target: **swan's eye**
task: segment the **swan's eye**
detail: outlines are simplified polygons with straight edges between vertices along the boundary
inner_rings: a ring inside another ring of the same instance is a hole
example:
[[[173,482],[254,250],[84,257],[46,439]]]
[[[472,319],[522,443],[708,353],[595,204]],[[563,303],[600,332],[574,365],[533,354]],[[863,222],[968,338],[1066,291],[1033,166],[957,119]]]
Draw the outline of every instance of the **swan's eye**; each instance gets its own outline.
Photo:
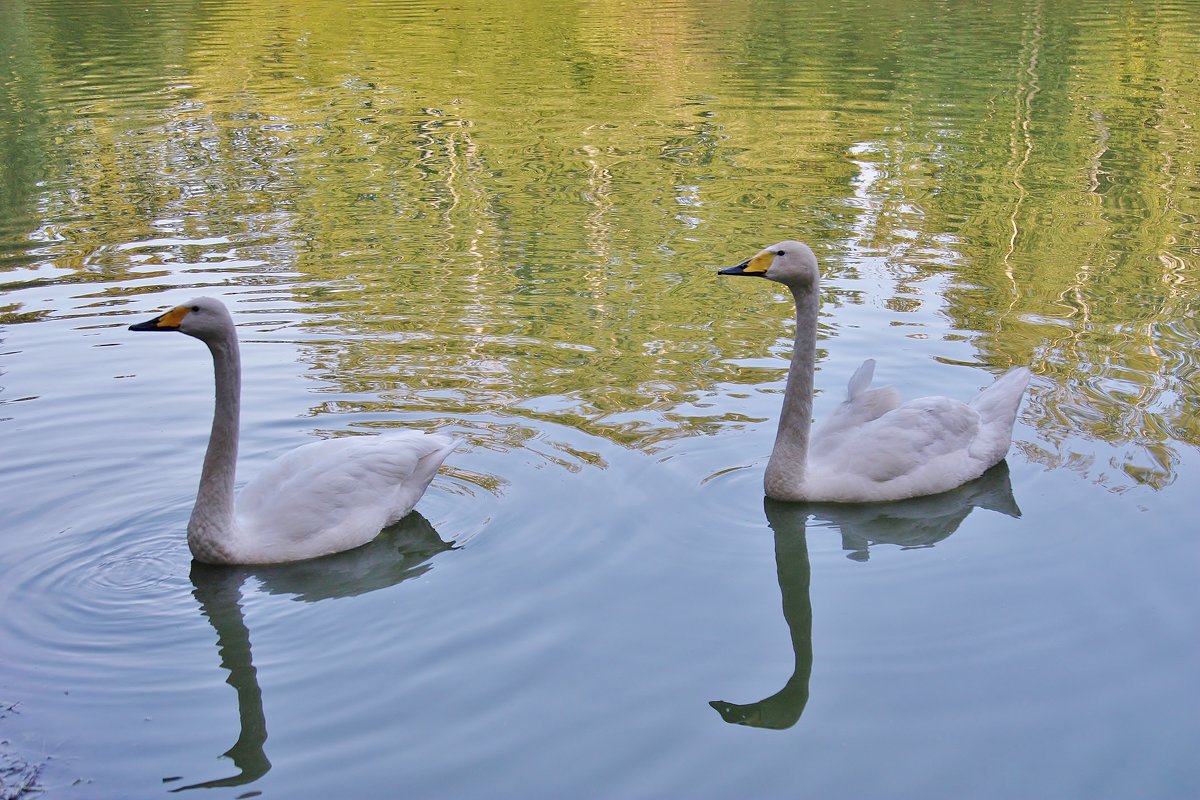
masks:
[[[781,249],[775,252],[777,256],[781,256],[785,255],[785,250]]]
[[[197,312],[201,309],[198,305],[194,305],[189,309],[193,312]]]

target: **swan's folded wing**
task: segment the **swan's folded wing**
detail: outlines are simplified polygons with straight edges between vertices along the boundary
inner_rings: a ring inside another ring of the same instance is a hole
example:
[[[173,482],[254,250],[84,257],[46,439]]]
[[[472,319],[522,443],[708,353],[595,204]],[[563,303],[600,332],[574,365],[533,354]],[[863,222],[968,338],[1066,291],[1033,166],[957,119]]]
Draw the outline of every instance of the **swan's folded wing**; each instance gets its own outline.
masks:
[[[240,491],[237,498],[237,509],[239,514],[258,514],[279,504],[287,502],[311,480],[310,470],[339,462],[343,452],[350,453],[361,447],[365,437],[347,436],[339,438],[315,441],[293,449],[281,455],[262,468]]]
[[[280,536],[297,540],[318,531],[327,536],[349,535],[373,537],[376,532],[412,509],[455,442],[447,437],[410,432],[378,436],[348,437],[311,443],[281,456],[244,487],[237,500],[237,516],[258,531],[273,530]]]
[[[892,385],[870,389],[875,363],[873,359],[868,359],[860,366],[848,383],[846,400],[840,404],[827,416],[813,427],[810,438],[809,459],[820,459],[843,447],[846,436],[852,435],[864,425],[890,412],[901,404],[901,395]]]
[[[942,397],[927,397],[908,402],[842,436],[837,450],[823,452],[819,470],[830,469],[837,473],[858,476],[880,484],[921,470],[938,469],[939,459],[964,454],[979,430],[979,416],[973,409],[958,401]]]

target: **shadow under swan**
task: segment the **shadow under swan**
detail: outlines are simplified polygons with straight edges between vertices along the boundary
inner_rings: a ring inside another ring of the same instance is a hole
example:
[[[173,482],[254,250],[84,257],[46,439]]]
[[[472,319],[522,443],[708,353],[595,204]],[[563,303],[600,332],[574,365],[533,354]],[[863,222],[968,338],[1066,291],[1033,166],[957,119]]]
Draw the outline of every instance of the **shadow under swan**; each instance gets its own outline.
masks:
[[[809,558],[805,532],[811,517],[815,527],[836,529],[841,532],[843,546],[853,560],[866,561],[871,544],[892,544],[905,548],[928,547],[951,536],[976,506],[1019,518],[1020,511],[1013,496],[1007,463],[1002,461],[976,480],[943,494],[892,502],[864,504],[790,503],[763,498],[768,523],[774,534],[777,572],[782,598],[783,614],[791,635],[795,669],[781,691],[754,703],[738,704],[716,700],[709,703],[726,722],[760,728],[785,729],[796,724],[809,700],[809,681],[813,664]]]
[[[375,540],[358,548],[308,561],[274,565],[234,567],[209,565],[194,561],[191,567],[193,594],[216,633],[221,665],[229,673],[226,681],[236,690],[240,723],[240,737],[223,756],[231,760],[238,771],[231,776],[173,788],[173,793],[193,789],[238,786],[255,782],[272,768],[264,749],[267,738],[267,726],[255,667],[252,662],[250,638],[242,611],[242,587],[247,577],[253,577],[268,594],[292,595],[295,600],[303,602],[362,595],[423,574],[433,566],[427,561],[439,553],[456,548],[454,543],[443,541],[429,522],[416,510],[382,532]]]

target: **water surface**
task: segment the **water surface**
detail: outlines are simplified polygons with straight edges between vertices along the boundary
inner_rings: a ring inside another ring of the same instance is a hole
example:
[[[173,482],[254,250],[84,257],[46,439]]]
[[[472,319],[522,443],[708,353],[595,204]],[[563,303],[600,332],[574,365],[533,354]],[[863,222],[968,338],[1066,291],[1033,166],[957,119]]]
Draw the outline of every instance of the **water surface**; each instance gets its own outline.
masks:
[[[1200,7],[1195,2],[930,4],[654,3],[151,2],[11,2],[0,11],[0,759],[31,766],[53,796],[142,798],[205,785],[210,796],[665,797],[1191,797],[1200,794],[1195,568],[1199,557],[1191,500],[1200,488],[1198,330]],[[197,293],[223,297],[239,324],[245,369],[240,477],[305,440],[404,427],[452,432],[465,440],[410,518],[368,548],[325,561],[267,569],[217,570],[192,565],[183,536],[211,414],[211,367],[203,347],[184,337],[137,337],[125,328]],[[760,488],[789,357],[792,307],[777,286],[717,279],[714,272],[786,237],[811,242],[824,271],[815,414],[827,413],[864,357],[905,394],[970,395],[1013,364],[1035,371],[1006,465],[959,492],[915,503],[855,509],[764,504]]]

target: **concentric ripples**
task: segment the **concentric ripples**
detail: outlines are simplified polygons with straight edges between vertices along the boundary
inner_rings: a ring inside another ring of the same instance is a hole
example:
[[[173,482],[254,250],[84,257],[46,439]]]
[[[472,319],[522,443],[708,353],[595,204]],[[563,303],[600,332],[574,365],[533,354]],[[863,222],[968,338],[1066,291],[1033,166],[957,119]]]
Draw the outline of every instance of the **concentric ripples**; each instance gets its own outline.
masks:
[[[107,530],[62,533],[45,542],[16,552],[9,560],[4,582],[3,638],[10,643],[20,642],[21,661],[10,665],[50,684],[72,685],[97,678],[97,671],[118,674],[139,663],[146,648],[177,644],[187,638],[178,623],[195,615],[186,572],[191,557],[181,531],[172,528],[179,516],[159,513],[142,518],[127,520]],[[87,657],[70,657],[85,652]]]

